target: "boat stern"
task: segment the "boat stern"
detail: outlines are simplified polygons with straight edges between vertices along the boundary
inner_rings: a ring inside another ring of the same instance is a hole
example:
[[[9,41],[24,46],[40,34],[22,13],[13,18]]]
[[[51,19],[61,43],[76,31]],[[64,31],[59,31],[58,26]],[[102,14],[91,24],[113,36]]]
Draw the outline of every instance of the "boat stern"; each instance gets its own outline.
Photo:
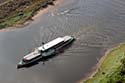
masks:
[[[75,37],[71,36],[65,36],[62,38],[66,41],[74,41],[75,39]]]

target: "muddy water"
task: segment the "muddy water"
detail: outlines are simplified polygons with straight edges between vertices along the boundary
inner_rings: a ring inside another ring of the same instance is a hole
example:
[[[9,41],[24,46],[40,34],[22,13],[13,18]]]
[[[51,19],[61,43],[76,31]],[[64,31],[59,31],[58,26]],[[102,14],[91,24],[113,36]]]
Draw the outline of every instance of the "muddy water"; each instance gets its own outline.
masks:
[[[7,0],[0,0],[0,4],[1,3],[5,1]]]
[[[55,6],[43,15],[38,18],[33,22],[29,25],[24,28],[16,29],[9,31],[4,31],[0,32],[0,79],[1,83],[74,83],[84,78],[92,69],[98,61],[97,60],[102,57],[108,48],[110,48],[115,45],[125,41],[125,1],[123,0],[63,0],[63,4],[62,2],[61,5],[57,5]],[[20,58],[21,58],[26,54],[33,50],[33,49],[41,44],[41,41],[47,42],[59,36],[63,36],[65,35],[71,35],[75,36],[77,40],[73,43],[74,44],[63,53],[62,53],[46,62],[44,66],[42,63],[40,63],[29,68],[25,68],[18,70],[16,69],[16,65],[18,62]]]

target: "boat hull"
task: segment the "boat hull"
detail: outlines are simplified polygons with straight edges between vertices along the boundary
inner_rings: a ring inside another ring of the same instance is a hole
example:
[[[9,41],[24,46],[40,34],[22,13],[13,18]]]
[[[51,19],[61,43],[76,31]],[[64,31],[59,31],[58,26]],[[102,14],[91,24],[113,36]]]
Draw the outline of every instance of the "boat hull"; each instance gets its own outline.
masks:
[[[53,51],[45,56],[45,55],[42,54],[38,57],[34,59],[27,62],[24,62],[22,59],[20,62],[17,66],[17,68],[27,67],[31,66],[35,64],[38,64],[39,60],[43,61],[43,62],[49,58],[51,58],[57,53],[59,52],[57,51],[66,46],[68,46],[68,44],[71,44],[75,39],[73,36],[72,39],[65,42],[66,43],[62,45],[57,48],[54,48],[55,51]],[[52,48],[52,50],[53,50],[53,49]]]

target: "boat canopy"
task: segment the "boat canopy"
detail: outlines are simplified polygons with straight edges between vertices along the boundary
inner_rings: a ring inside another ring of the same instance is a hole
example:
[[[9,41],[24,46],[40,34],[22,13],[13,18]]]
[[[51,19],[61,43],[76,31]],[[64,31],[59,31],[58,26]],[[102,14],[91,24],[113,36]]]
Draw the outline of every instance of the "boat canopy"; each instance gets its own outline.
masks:
[[[35,51],[30,53],[30,54],[27,55],[22,58],[25,60],[30,60],[40,55],[41,54],[36,48]]]
[[[64,42],[64,38],[59,37],[47,43],[40,47],[38,47],[38,50],[43,51],[44,51],[58,44],[62,42]]]

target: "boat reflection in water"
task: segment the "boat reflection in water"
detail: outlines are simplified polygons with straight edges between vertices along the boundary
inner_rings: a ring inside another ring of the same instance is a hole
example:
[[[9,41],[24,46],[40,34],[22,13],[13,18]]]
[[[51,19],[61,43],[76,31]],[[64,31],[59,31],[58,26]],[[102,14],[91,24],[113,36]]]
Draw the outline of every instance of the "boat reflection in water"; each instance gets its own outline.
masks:
[[[66,36],[62,37],[59,37],[41,46],[35,49],[34,51],[23,57],[23,59],[21,59],[17,66],[17,68],[26,67],[27,65],[27,67],[34,64],[37,64],[39,60],[43,60],[42,61],[49,59],[47,58],[51,58],[56,54],[57,54],[60,49],[72,43],[75,39],[74,37],[70,36]]]

